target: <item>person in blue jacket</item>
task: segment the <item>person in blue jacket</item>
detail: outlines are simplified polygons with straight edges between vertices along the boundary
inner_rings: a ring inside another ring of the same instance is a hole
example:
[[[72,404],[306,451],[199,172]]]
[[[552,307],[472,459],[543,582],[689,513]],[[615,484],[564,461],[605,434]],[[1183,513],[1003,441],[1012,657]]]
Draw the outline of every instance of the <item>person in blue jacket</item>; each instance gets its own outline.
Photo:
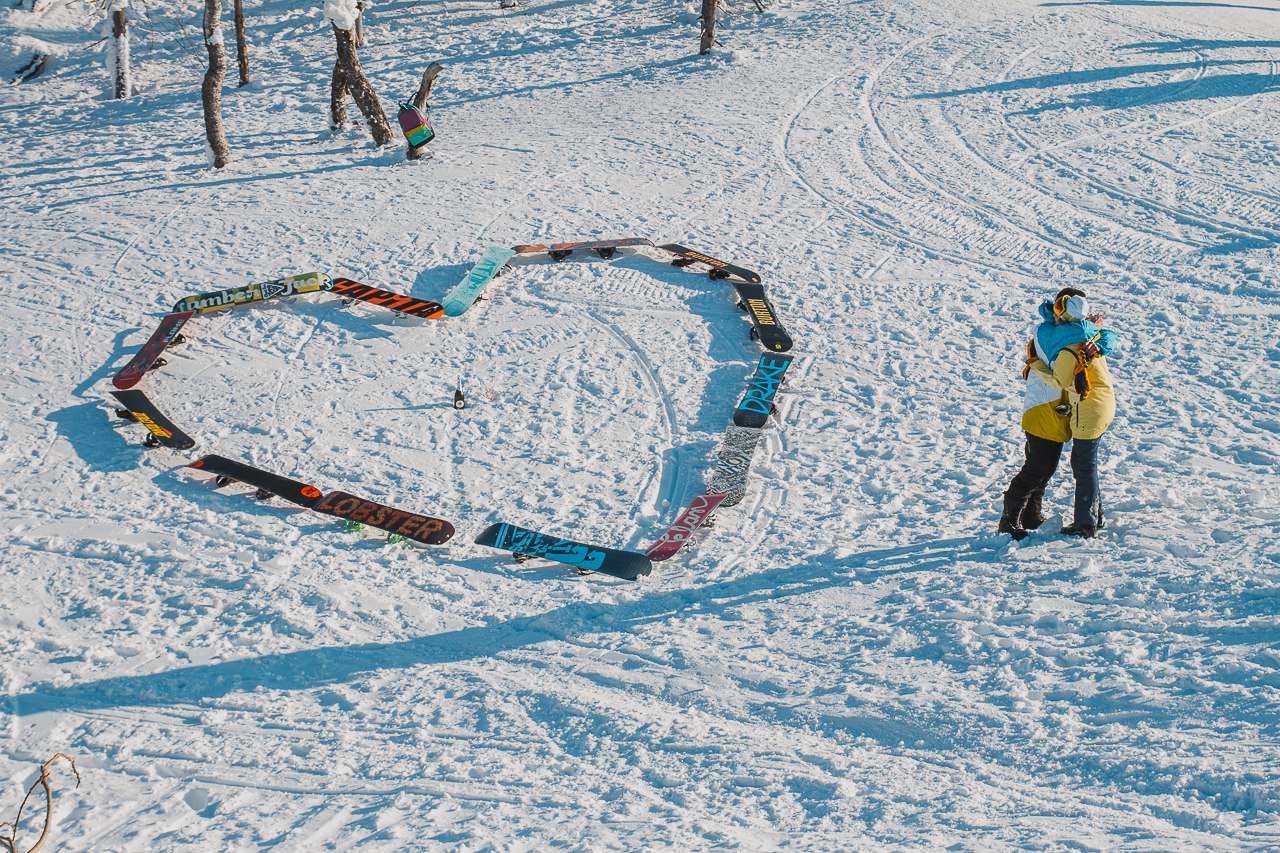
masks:
[[[998,530],[1020,540],[1043,523],[1042,498],[1067,442],[1072,442],[1072,467],[1076,482],[1075,520],[1063,530],[1064,534],[1092,537],[1103,525],[1097,466],[1097,449],[1115,413],[1114,397],[1105,358],[1114,351],[1119,339],[1114,331],[1100,328],[1106,317],[1100,313],[1090,313],[1084,292],[1066,287],[1053,299],[1040,304],[1038,312],[1042,320],[1027,348],[1027,364],[1023,374],[1026,384],[1022,425],[1025,436],[1025,462],[1007,490]]]

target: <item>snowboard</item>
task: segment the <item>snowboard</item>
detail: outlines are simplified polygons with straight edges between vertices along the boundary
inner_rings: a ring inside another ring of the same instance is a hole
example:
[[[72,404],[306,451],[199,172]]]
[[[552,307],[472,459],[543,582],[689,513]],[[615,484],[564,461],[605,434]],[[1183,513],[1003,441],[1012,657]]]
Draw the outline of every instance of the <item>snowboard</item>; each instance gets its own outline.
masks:
[[[753,324],[752,337],[758,340],[766,349],[776,352],[788,352],[793,346],[792,339],[782,326],[767,296],[763,284],[747,283],[730,280],[740,300],[739,304],[750,316]]]
[[[728,496],[722,494],[707,494],[696,496],[670,527],[644,552],[652,562],[659,562],[669,559],[690,542],[694,533],[711,518],[715,510]]]
[[[186,296],[175,304],[173,312],[192,311],[199,314],[205,314],[225,308],[276,298],[330,289],[332,282],[326,274],[314,272],[291,276],[271,281]]]
[[[737,426],[759,429],[764,426],[774,409],[773,402],[777,392],[782,383],[787,369],[793,360],[793,356],[765,353],[760,356],[756,369],[748,381],[748,390],[734,412],[733,423]]]
[[[748,283],[759,284],[762,278],[756,272],[675,243],[668,243],[656,247],[675,256],[670,263],[674,266],[683,267],[700,263],[710,268],[708,274],[713,279],[736,279]]]
[[[729,425],[717,453],[717,462],[707,489],[707,494],[725,494],[722,507],[731,507],[741,502],[745,496],[747,480],[754,453],[763,436],[762,429]]]
[[[568,257],[577,249],[586,249],[593,250],[603,259],[613,258],[617,248],[635,246],[653,246],[652,241],[644,238],[623,238],[607,240],[545,244],[518,245],[511,248],[515,254],[525,254],[546,251],[554,261],[561,261]]]
[[[444,314],[444,308],[438,303],[391,292],[345,278],[335,278],[329,290],[333,293],[348,299],[358,299],[382,306],[399,314],[431,319],[438,318]]]
[[[453,536],[455,529],[451,523],[441,519],[397,509],[341,491],[334,491],[325,495],[310,507],[314,511],[345,520],[379,528],[389,533],[429,545],[443,544]]]
[[[124,407],[116,412],[122,418],[140,423],[148,429],[149,435],[144,445],[150,447],[162,446],[177,450],[185,450],[195,446],[195,441],[179,429],[161,413],[142,391],[134,390],[111,391]]]
[[[508,550],[518,555],[541,557],[578,568],[602,573],[633,581],[640,575],[648,575],[652,570],[652,563],[647,556],[634,552],[591,545],[545,535],[529,529],[505,523],[494,523],[473,540],[478,544]]]
[[[453,317],[460,316],[473,304],[486,284],[498,275],[516,253],[511,249],[500,247],[490,247],[472,268],[464,279],[447,294],[443,301],[443,308],[445,316]]]
[[[312,508],[323,494],[314,486],[297,481],[215,454],[210,454],[190,463],[186,467],[215,475],[217,486],[221,487],[234,482],[243,482],[257,488],[259,499],[265,499],[273,495],[303,507]]]
[[[164,316],[155,331],[135,356],[113,377],[112,384],[119,389],[128,389],[136,385],[149,369],[163,361],[157,361],[165,349],[182,341],[180,330],[195,312],[189,310],[170,313]]]

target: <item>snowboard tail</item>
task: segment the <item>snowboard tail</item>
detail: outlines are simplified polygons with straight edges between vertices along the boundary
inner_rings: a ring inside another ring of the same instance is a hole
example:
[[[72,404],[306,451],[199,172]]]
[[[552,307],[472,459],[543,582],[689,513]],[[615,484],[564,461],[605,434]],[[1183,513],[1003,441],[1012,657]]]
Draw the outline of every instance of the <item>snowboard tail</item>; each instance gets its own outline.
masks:
[[[166,348],[180,341],[180,330],[195,312],[188,310],[169,313],[162,318],[157,328],[136,355],[117,374],[112,381],[113,386],[122,390],[131,388],[138,383],[148,370],[152,368]]]
[[[315,511],[348,521],[376,527],[395,535],[430,545],[445,544],[455,533],[454,525],[445,520],[397,509],[341,491],[334,491],[325,495],[311,507]]]
[[[186,467],[215,475],[220,486],[232,481],[244,482],[259,489],[261,493],[269,493],[295,504],[308,508],[313,507],[322,496],[321,491],[314,486],[271,473],[243,463],[215,454],[209,454],[191,463]]]
[[[332,282],[327,274],[314,272],[296,275],[261,283],[190,295],[179,300],[174,307],[173,312],[192,311],[199,314],[205,314],[225,308],[243,305],[265,300],[330,289]]]
[[[645,555],[629,551],[585,544],[580,542],[549,536],[526,528],[504,523],[494,523],[473,540],[478,544],[511,551],[516,554],[541,557],[578,568],[602,573],[628,580],[634,580],[641,575],[648,575],[652,570],[651,560]]]
[[[122,417],[140,423],[146,427],[150,434],[145,444],[149,447],[162,446],[177,450],[185,450],[195,446],[195,441],[176,426],[156,408],[143,392],[136,390],[111,391],[125,408],[117,413]]]
[[[445,311],[440,304],[432,301],[423,300],[388,291],[345,278],[334,278],[330,289],[334,294],[351,299],[357,299],[379,305],[400,314],[430,319],[442,317]]]
[[[644,552],[651,561],[658,562],[671,558],[690,542],[694,533],[712,518],[713,513],[728,496],[724,494],[706,494],[695,497],[670,527]]]

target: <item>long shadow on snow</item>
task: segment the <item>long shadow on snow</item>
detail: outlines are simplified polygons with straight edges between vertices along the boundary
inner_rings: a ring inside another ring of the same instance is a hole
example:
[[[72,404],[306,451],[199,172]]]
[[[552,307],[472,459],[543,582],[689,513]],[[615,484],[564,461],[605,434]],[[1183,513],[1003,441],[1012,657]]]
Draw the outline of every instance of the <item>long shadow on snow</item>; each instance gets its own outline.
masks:
[[[184,668],[146,675],[116,677],[68,687],[42,687],[12,697],[17,716],[62,710],[197,703],[239,691],[268,690],[305,690],[350,681],[362,674],[486,658],[549,641],[592,634],[594,625],[611,634],[685,615],[695,603],[703,614],[723,612],[738,607],[809,594],[850,583],[849,568],[872,570],[879,565],[892,572],[910,571],[912,550],[923,553],[927,560],[920,570],[927,570],[948,547],[971,540],[946,540],[868,552],[833,564],[820,556],[807,564],[774,569],[695,589],[674,590],[619,604],[574,603],[543,613],[398,642],[312,649]]]
[[[131,451],[136,447],[136,453],[147,452],[140,446],[146,431],[139,425],[132,425],[138,437],[138,444],[134,445],[125,439],[123,431],[113,429],[107,413],[95,402],[85,402],[60,409],[49,414],[45,419],[53,424],[58,435],[67,440],[76,454],[90,471],[111,472],[131,470],[137,467],[137,456]]]
[[[919,93],[909,96],[912,100],[949,98],[972,94],[1009,92],[1032,89],[1049,89],[1125,79],[1137,75],[1199,70],[1202,63],[1189,61],[1176,63],[1118,66],[1081,71],[1069,71],[1003,81],[994,84],[934,92]],[[1224,95],[1222,87],[1213,82],[1223,78],[1210,77],[1203,79],[1193,86],[1185,80],[1152,86],[1137,86],[1078,95],[1091,103],[1113,109],[1123,108],[1130,102],[1148,102],[1160,99],[1151,92],[1166,87],[1174,93],[1193,90],[1199,93],[1194,99]],[[1253,64],[1264,60],[1260,59],[1214,61],[1213,67]],[[1259,74],[1236,75],[1268,82],[1271,78]],[[1114,93],[1132,93],[1131,97],[1123,98]],[[1258,92],[1267,87],[1263,85],[1251,87]],[[1043,110],[1029,110],[1018,114],[1035,113]],[[1188,49],[1193,48],[1198,42],[1188,42]],[[1238,91],[1226,94],[1243,94]]]
[[[214,180],[202,181],[197,180],[140,187],[119,192],[108,192],[90,196],[82,195],[45,204],[43,208],[50,209],[124,196],[139,196],[150,193],[178,190],[185,191],[200,188],[209,188],[277,179],[307,177],[354,168],[385,163],[386,157],[370,151],[371,155],[367,161],[341,163],[307,169],[225,177]],[[178,172],[207,173],[208,167],[193,164],[166,173]],[[272,156],[262,155],[254,160],[263,160],[294,157],[290,152]],[[101,183],[85,184],[86,188],[112,183],[119,183],[122,179],[112,179]],[[138,172],[133,175],[139,179],[148,173]],[[324,152],[324,156],[334,156],[332,152]]]
[[[1205,77],[1194,86],[1182,81],[1163,83],[1151,86],[1133,86],[1088,93],[1078,93],[1058,102],[1048,103],[1029,109],[1010,112],[1011,116],[1041,115],[1055,110],[1070,110],[1092,107],[1110,110],[1125,108],[1133,104],[1168,104],[1180,102],[1245,97],[1261,93],[1271,88],[1275,81],[1274,76],[1258,73],[1243,73]]]
[[[89,377],[72,389],[73,396],[82,397],[89,392],[92,387],[102,380],[115,375],[120,369],[109,366],[118,363],[128,349],[125,345],[125,340],[131,335],[142,332],[141,328],[119,330],[116,334],[113,343],[113,352],[104,365],[97,370]],[[142,343],[133,348],[130,357],[141,349]]]
[[[1143,42],[1126,45],[1126,49],[1152,54],[1167,53],[1179,53],[1191,51],[1202,51],[1222,49],[1257,48],[1280,48],[1280,41],[1187,39],[1164,42]]]

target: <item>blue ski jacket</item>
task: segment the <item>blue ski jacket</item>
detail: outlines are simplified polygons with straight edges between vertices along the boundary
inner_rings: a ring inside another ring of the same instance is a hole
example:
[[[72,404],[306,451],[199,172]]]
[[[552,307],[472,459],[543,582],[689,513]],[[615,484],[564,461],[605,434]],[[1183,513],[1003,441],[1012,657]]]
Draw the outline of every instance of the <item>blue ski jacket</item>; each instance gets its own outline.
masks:
[[[1115,348],[1118,341],[1116,333],[1109,329],[1099,330],[1096,325],[1087,320],[1060,324],[1056,323],[1053,311],[1053,301],[1042,302],[1038,310],[1043,322],[1037,327],[1034,337],[1036,354],[1043,363],[1051,368],[1060,352],[1070,346],[1092,340],[1096,343],[1102,356],[1109,355]]]

